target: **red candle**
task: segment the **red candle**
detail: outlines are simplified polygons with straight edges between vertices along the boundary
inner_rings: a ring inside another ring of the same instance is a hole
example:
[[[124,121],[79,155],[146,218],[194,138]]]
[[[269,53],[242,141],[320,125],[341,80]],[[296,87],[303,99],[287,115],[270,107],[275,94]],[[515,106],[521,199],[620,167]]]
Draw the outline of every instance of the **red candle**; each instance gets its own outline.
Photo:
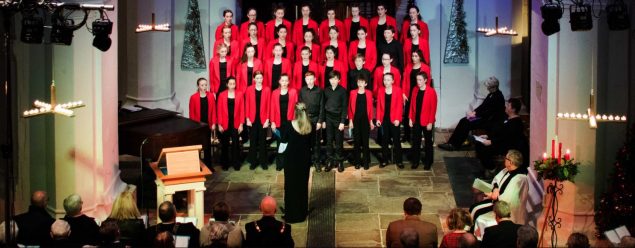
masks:
[[[570,151],[571,150],[567,149],[564,157],[565,160],[569,160],[571,159],[570,155]]]
[[[560,141],[559,145],[558,156],[558,164],[560,164],[562,155],[562,144]]]
[[[555,159],[555,139],[552,139],[552,144],[551,149],[552,147],[551,158],[554,159]]]

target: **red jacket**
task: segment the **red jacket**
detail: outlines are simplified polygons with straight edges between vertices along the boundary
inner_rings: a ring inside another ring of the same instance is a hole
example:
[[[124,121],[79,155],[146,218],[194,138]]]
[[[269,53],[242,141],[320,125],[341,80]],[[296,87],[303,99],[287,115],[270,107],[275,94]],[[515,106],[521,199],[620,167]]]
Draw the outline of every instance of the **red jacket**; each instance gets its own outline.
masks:
[[[339,84],[340,85],[345,89],[347,88],[347,78],[348,68],[341,63],[340,61],[336,60],[335,59],[333,67],[333,71],[339,71],[341,75],[340,81]],[[328,75],[325,75],[326,63],[325,61],[320,67],[319,72],[319,77],[317,78],[321,79],[317,84],[320,88],[324,89],[324,88],[329,86],[330,84],[329,80],[328,79]]]
[[[243,40],[244,39],[249,38],[249,34],[248,29],[249,25],[249,21],[245,21],[240,25],[239,36],[239,40]],[[257,29],[258,31],[257,36],[258,38],[262,38],[264,39],[265,28],[264,24],[260,21],[256,21]]]
[[[248,67],[247,62],[245,62],[238,65],[235,72],[236,76],[236,80],[237,84],[236,89],[244,92],[246,90],[248,81]],[[256,72],[257,71],[263,71],[263,67],[262,63],[259,59],[255,58],[254,57],[253,64],[253,70],[252,74]]]
[[[430,54],[429,43],[427,40],[423,39],[420,36],[418,46],[422,53],[423,54],[422,63],[430,65]],[[406,66],[412,64],[412,59],[411,55],[412,49],[412,39],[408,38],[405,42],[403,48],[404,55],[403,57],[405,61],[404,65]]]
[[[304,76],[302,72],[302,67],[303,65],[301,60],[295,63],[293,69],[293,73],[290,84],[290,88],[293,88],[299,91],[301,89]],[[318,81],[319,68],[318,64],[313,61],[309,61],[308,69],[309,71],[313,71],[316,75],[315,74],[316,82],[316,86]]]
[[[358,90],[352,90],[350,93],[349,99],[348,114],[349,121],[353,121],[354,119],[356,108],[356,102],[358,94]],[[365,89],[366,105],[367,116],[370,123],[373,117],[372,113],[373,105],[373,99],[371,90]]]
[[[296,20],[293,25],[293,30],[289,30],[290,34],[292,37],[291,41],[295,44],[304,44],[303,20],[301,16],[300,17]],[[317,22],[312,19],[309,19],[308,23],[308,27],[309,29],[313,29],[315,33],[315,35],[318,35],[318,26]],[[316,41],[319,37],[315,37]]]
[[[265,26],[265,41],[268,42],[272,40],[276,39],[274,34],[275,30],[275,19],[271,19],[273,20],[268,21]],[[287,30],[287,32],[291,32],[292,30],[292,26],[291,22],[285,19],[283,19],[283,23],[282,24],[286,26]],[[288,34],[286,38],[286,42],[291,42],[291,38],[292,38],[290,34]]]
[[[227,56],[227,57],[231,57],[232,59],[236,60],[240,58],[241,53],[240,51],[241,47],[238,41],[236,41],[232,40],[230,43],[229,52]],[[213,47],[213,53],[212,57],[218,57],[218,46],[223,42],[222,38],[221,40],[216,40]]]
[[[234,24],[232,24],[231,27],[231,39],[232,41],[236,41],[240,40],[239,37],[238,26]],[[215,39],[218,40],[222,40],[223,38],[222,34],[222,30],[225,25],[225,23],[223,22],[216,28],[215,35]]]
[[[403,42],[407,39],[411,37],[409,31],[410,22],[411,22],[409,18],[403,21],[401,30],[402,34],[400,38],[398,39]],[[429,40],[429,29],[427,23],[421,20],[416,21],[419,25],[421,31],[420,36],[421,37],[426,40]]]
[[[217,124],[221,126],[223,130],[227,130],[229,122],[228,115],[228,105],[227,107],[228,99],[228,91],[226,90],[219,94],[217,105]],[[232,128],[239,129],[240,125],[244,123],[245,115],[245,110],[243,93],[239,91],[235,91],[235,101],[233,117],[234,119],[234,127]]]
[[[369,38],[374,41],[377,42],[375,39],[376,39],[376,32],[378,24],[379,18],[380,17],[376,16],[372,18],[371,19],[369,23],[370,28],[369,31]],[[399,36],[398,35],[397,24],[395,18],[391,16],[387,15],[386,16],[386,24],[395,28],[395,32],[394,36],[396,40]]]
[[[328,42],[330,40],[329,33],[329,22],[327,18],[320,23],[319,28],[319,34],[318,36],[320,43]],[[337,19],[335,21],[335,26],[337,27],[339,35],[338,36],[338,41],[346,42],[347,40],[348,33],[347,29],[345,29],[344,23]]]
[[[266,60],[264,67],[264,78],[263,85],[266,87],[271,88],[272,84],[271,80],[272,75],[274,58],[269,58],[271,59]],[[292,73],[292,66],[289,60],[285,58],[282,58],[282,74],[287,74],[291,79]]]
[[[436,92],[433,87],[428,84],[424,92],[423,102],[421,106],[422,107],[420,119],[416,121],[416,98],[420,88],[413,88],[411,94],[412,97],[410,101],[409,118],[414,123],[418,122],[421,126],[425,126],[431,123],[434,123],[436,114],[437,106],[437,96]]]
[[[255,91],[256,93],[255,85],[252,85],[247,88],[245,99],[246,118],[248,118],[251,122],[255,122],[256,112],[256,101],[255,103],[256,98]],[[269,88],[264,86],[261,90],[261,98],[260,105],[258,111],[260,111],[260,124],[264,124],[269,118],[270,104],[271,92]]]
[[[286,50],[286,57],[292,64],[295,60],[294,61],[295,51],[295,47],[293,42],[287,41],[285,45],[286,46],[282,48]],[[275,45],[279,42],[279,39],[274,39],[267,44],[267,46],[264,51],[264,56],[265,60],[269,59],[274,57],[273,53],[273,49]]]
[[[347,47],[346,42],[338,40],[337,55],[336,60],[338,60],[344,64],[347,68],[348,66],[348,51]],[[322,60],[322,62],[327,60],[326,59],[325,52],[326,48],[330,45],[330,41],[325,41],[327,42],[322,43],[321,48],[320,57]]]
[[[393,84],[392,89],[390,116],[391,124],[395,121],[401,122],[403,115],[403,94],[401,89],[397,86]],[[377,102],[377,107],[376,120],[382,122],[384,117],[385,109],[385,88],[382,87],[377,97],[376,96]],[[383,122],[382,125],[386,125]]]
[[[364,67],[369,71],[373,71],[377,62],[377,55],[375,43],[369,39],[366,39],[365,62]],[[355,41],[351,42],[348,51],[349,62],[348,64],[350,69],[355,68],[355,64],[354,62],[357,52],[359,41],[355,40]]]
[[[200,95],[198,91],[192,95],[191,95],[189,103],[189,118],[195,121],[200,122],[201,115],[200,110],[201,110],[200,99]],[[211,92],[207,91],[208,114],[208,120],[210,128],[216,123],[215,105],[216,107],[214,95]]]
[[[280,93],[281,89],[279,88],[272,92],[271,96],[271,100],[270,109],[269,119],[271,123],[276,125],[276,128],[279,128],[281,124],[280,107]],[[287,108],[287,120],[294,120],[294,114],[295,104],[297,103],[298,99],[297,91],[293,88],[289,88],[287,93],[289,96],[289,100]]]
[[[377,97],[377,93],[382,89],[384,88],[383,78],[384,72],[384,67],[381,65],[374,69],[375,70],[373,74],[373,93],[375,97]],[[393,87],[394,89],[394,86],[398,86],[398,88],[401,84],[401,74],[397,68],[391,65],[390,71],[394,76],[394,80]]]
[[[210,60],[209,72],[210,78],[210,86],[211,92],[216,93],[217,93],[218,90],[220,86],[220,71],[219,67],[220,61],[218,55]],[[226,73],[226,77],[233,76],[234,76],[235,68],[234,60],[230,57],[227,57],[226,59],[227,66]]]
[[[350,32],[351,27],[352,23],[352,17],[351,17],[344,19],[344,23],[345,31],[343,32],[348,32],[347,35],[347,42],[350,42],[353,37],[348,37],[348,35]],[[359,24],[360,22],[360,27],[364,27],[368,33],[369,27],[369,23],[367,19],[363,17],[360,16]]]
[[[254,57],[261,59],[261,61],[264,57],[264,54],[265,48],[267,45],[264,40],[264,38],[258,38],[258,43],[256,49],[256,56]],[[238,59],[242,58],[244,51],[245,46],[249,43],[251,43],[251,42],[250,38],[245,38],[247,39],[243,39],[240,43],[240,46]]]
[[[410,86],[412,82],[410,80],[410,76],[412,69],[413,65],[407,65],[404,71],[403,78],[401,86],[402,90],[407,93],[411,92],[411,88]],[[430,74],[430,67],[427,65],[422,63],[421,66],[420,71],[423,71],[427,73],[428,77],[428,81],[429,83],[432,78]],[[410,96],[408,96],[408,99],[410,99]]]
[[[316,44],[317,43],[312,43],[311,50],[311,61],[313,61],[317,63],[320,63],[322,58],[322,53],[321,55],[322,50],[320,49],[320,45]],[[302,43],[298,44],[299,43],[295,43],[296,48],[295,59],[297,61],[301,61],[301,50],[305,45],[303,41]]]

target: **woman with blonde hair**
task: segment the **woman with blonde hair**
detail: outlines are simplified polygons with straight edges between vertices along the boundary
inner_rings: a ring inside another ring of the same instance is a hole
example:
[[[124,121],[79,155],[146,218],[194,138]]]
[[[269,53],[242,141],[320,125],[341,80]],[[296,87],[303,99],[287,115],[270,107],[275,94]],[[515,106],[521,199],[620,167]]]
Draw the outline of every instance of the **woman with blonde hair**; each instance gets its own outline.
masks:
[[[134,194],[136,187],[129,185],[115,200],[110,215],[107,220],[116,220],[120,230],[120,240],[123,245],[136,247],[139,246],[144,246],[145,237],[145,226],[140,213],[136,205],[136,198]]]
[[[451,232],[445,234],[439,247],[442,248],[446,248],[459,247],[459,241],[463,234],[464,235],[472,224],[472,220],[470,214],[467,210],[458,208],[453,208],[450,212],[446,220],[446,223]]]
[[[312,127],[306,112],[307,108],[304,103],[298,102],[295,106],[294,118],[289,125],[284,126],[287,130],[282,142],[287,144],[285,149],[279,149],[280,155],[285,155],[284,176],[284,186],[285,192],[284,196],[285,206],[284,211],[286,215],[282,217],[289,223],[294,223],[303,222],[306,218],[308,211],[308,184],[311,162],[309,158],[311,157],[310,146],[310,135]]]

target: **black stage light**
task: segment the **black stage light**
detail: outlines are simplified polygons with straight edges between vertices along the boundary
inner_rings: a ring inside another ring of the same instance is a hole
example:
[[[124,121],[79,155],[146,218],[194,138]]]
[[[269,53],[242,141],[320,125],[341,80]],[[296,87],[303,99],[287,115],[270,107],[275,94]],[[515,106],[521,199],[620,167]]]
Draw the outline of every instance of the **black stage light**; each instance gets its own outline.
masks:
[[[74,37],[72,29],[67,28],[67,25],[63,23],[59,23],[55,22],[52,27],[50,38],[51,43],[69,45],[71,45],[73,37]],[[69,23],[70,26],[72,26],[74,21],[70,19],[64,20]]]
[[[560,27],[559,20],[562,16],[563,12],[561,5],[550,2],[542,6],[541,7],[541,14],[543,18],[543,22],[541,26],[544,34],[548,36],[556,33],[560,31]]]
[[[42,17],[34,15],[24,16],[22,22],[21,37],[21,41],[25,43],[32,43],[36,44],[38,43],[42,43],[44,21]]]
[[[613,4],[609,4],[606,8],[608,25],[610,30],[625,30],[630,28],[630,20],[627,8],[623,1],[620,1]]]
[[[110,20],[106,19],[96,19],[92,24],[92,32],[95,36],[93,40],[93,46],[104,52],[108,50],[111,46],[112,42],[109,36],[112,32],[112,28],[113,24]]]
[[[570,6],[570,22],[572,31],[584,31],[591,30],[593,26],[593,22],[591,10],[591,6],[587,4],[576,4]]]

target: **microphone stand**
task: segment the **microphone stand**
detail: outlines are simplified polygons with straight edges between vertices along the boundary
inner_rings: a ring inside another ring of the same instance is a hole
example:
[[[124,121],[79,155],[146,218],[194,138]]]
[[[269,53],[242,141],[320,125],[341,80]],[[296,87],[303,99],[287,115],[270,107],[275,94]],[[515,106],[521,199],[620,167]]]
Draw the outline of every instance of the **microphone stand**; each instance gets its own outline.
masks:
[[[145,190],[144,182],[143,169],[143,162],[144,164],[143,156],[143,152],[142,147],[146,144],[150,137],[146,137],[142,142],[139,149],[140,155],[140,176],[141,180],[140,185],[142,187],[138,187],[142,190],[140,190],[141,205],[141,209],[144,209],[144,195],[143,191]],[[146,226],[149,226],[149,212],[146,208],[146,216],[147,220],[146,222]]]

